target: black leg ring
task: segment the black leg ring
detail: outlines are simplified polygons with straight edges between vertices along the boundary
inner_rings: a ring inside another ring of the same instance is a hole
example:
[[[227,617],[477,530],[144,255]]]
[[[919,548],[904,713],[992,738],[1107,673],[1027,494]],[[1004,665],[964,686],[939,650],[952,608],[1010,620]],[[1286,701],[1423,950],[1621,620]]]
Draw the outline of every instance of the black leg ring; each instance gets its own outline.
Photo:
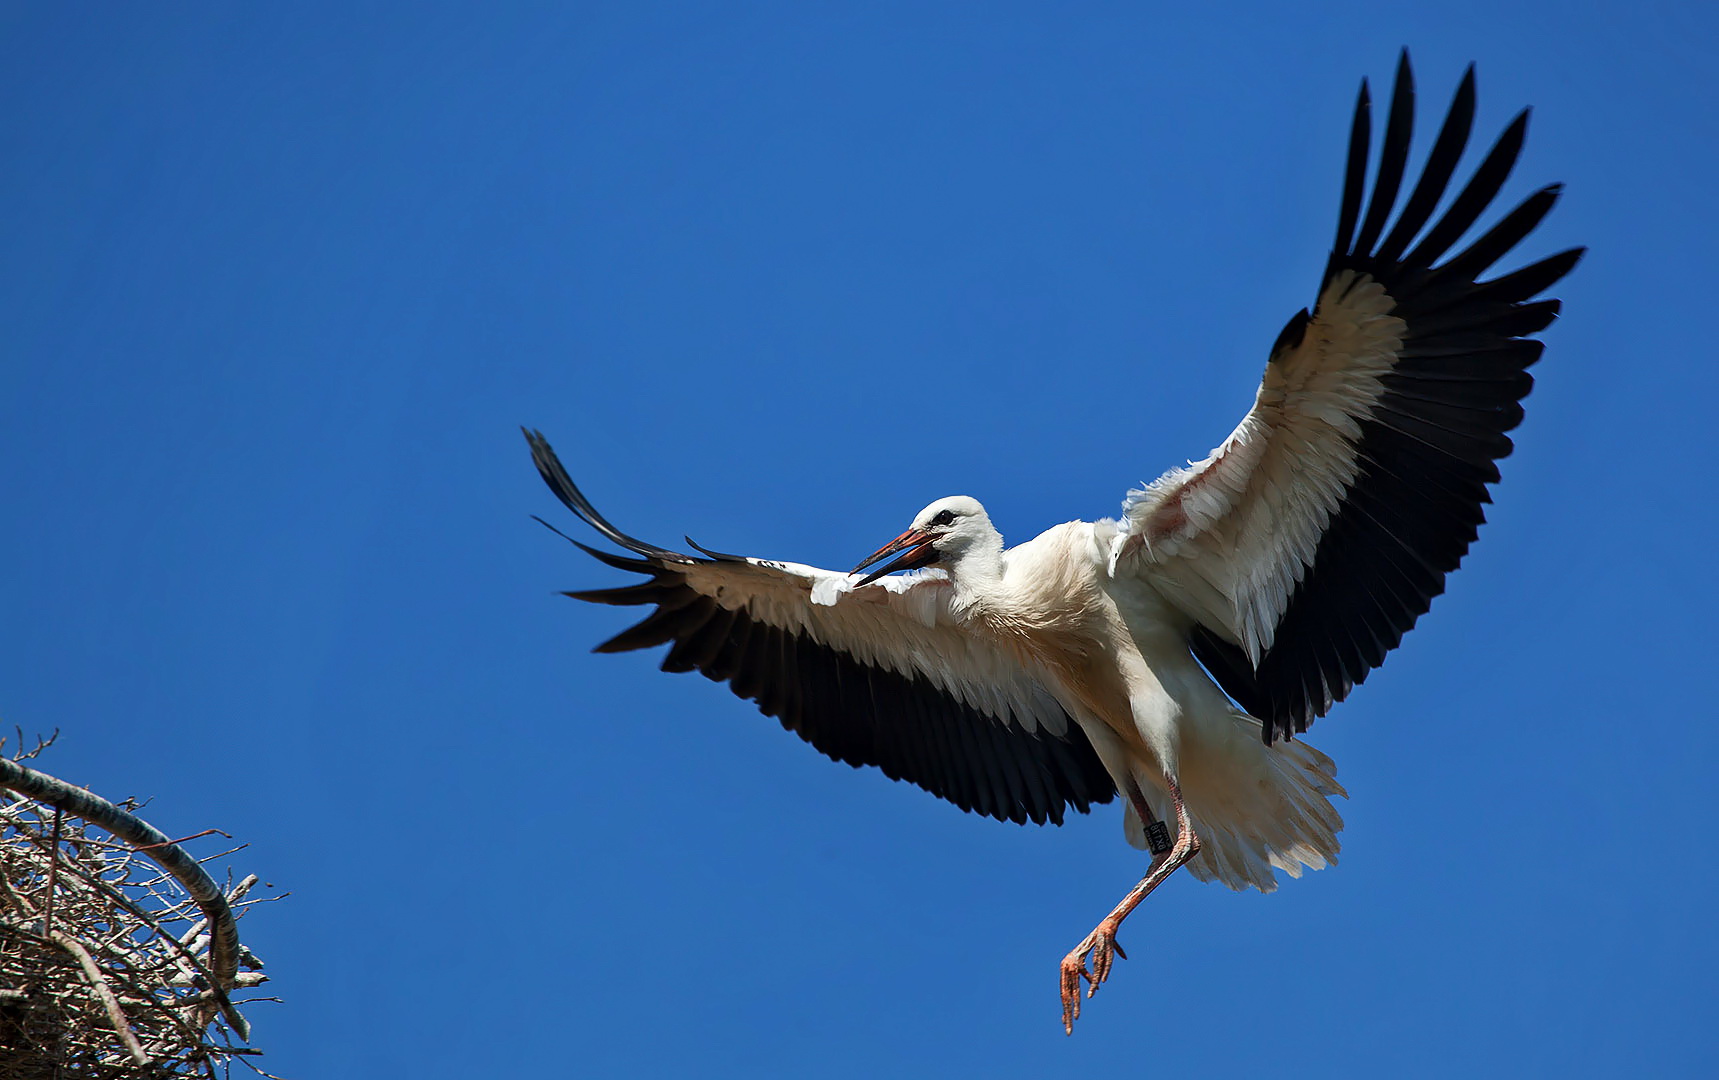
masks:
[[[1166,824],[1160,821],[1153,821],[1146,827],[1146,834],[1150,852],[1154,855],[1164,854],[1171,849],[1172,845]]]

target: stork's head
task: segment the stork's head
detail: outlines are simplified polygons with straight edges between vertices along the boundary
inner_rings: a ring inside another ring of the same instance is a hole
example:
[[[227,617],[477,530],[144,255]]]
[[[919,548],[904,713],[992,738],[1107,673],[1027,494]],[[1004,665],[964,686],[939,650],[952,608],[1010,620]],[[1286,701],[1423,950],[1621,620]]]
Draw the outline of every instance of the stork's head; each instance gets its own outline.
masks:
[[[981,504],[969,496],[951,496],[937,500],[918,513],[909,529],[864,560],[853,570],[854,574],[898,552],[904,552],[893,561],[871,572],[855,586],[863,586],[891,572],[942,564],[954,575],[967,554],[977,551],[1001,553],[1001,538]]]

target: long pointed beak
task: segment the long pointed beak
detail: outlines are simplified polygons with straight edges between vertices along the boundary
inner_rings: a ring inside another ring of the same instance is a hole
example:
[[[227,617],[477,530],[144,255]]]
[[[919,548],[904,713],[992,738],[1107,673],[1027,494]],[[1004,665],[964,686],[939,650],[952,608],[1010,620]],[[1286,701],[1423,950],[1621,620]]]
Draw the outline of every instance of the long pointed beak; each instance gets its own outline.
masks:
[[[914,569],[934,564],[940,555],[932,545],[933,537],[921,530],[909,529],[858,564],[851,573],[856,573],[906,548],[906,553],[893,561],[873,571],[856,584],[856,588],[869,584],[881,577],[898,570]]]

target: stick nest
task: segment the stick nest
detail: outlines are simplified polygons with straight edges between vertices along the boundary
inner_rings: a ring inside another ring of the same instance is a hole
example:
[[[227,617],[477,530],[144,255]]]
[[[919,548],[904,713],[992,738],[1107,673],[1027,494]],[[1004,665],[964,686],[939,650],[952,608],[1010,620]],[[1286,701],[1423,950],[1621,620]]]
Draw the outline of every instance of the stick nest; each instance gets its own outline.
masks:
[[[116,805],[17,763],[43,747],[15,759],[0,758],[0,1080],[225,1076],[234,1058],[248,1063],[256,1051],[242,1045],[249,1030],[231,995],[265,981],[261,962],[238,942],[235,920],[253,904],[279,898],[245,899],[258,880],[255,875],[217,885],[202,865],[241,850],[238,846],[198,860],[137,817],[135,802]]]

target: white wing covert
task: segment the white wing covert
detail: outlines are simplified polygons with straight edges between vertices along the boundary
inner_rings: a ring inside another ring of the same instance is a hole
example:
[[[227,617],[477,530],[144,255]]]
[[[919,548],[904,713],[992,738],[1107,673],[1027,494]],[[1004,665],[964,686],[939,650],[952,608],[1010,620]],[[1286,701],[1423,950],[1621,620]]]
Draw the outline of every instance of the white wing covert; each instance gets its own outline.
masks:
[[[1436,223],[1427,228],[1467,142],[1475,106],[1473,68],[1466,73],[1419,178],[1391,229],[1385,232],[1406,168],[1415,96],[1406,53],[1400,62],[1376,177],[1363,219],[1361,211],[1369,145],[1370,102],[1364,81],[1356,108],[1336,240],[1313,312],[1292,317],[1274,346],[1254,405],[1232,434],[1205,459],[1130,493],[1112,553],[1112,573],[1141,575],[1196,621],[1190,648],[1230,695],[1263,722],[1266,740],[1302,731],[1365,678],[1425,612],[1478,533],[1499,459],[1508,455],[1542,343],[1525,339],[1555,319],[1559,301],[1532,299],[1573,269],[1583,250],[1569,250],[1487,282],[1477,280],[1534,228],[1557,201],[1557,184],[1538,190],[1462,251],[1436,265],[1496,198],[1522,147],[1528,113],[1516,117]]]

